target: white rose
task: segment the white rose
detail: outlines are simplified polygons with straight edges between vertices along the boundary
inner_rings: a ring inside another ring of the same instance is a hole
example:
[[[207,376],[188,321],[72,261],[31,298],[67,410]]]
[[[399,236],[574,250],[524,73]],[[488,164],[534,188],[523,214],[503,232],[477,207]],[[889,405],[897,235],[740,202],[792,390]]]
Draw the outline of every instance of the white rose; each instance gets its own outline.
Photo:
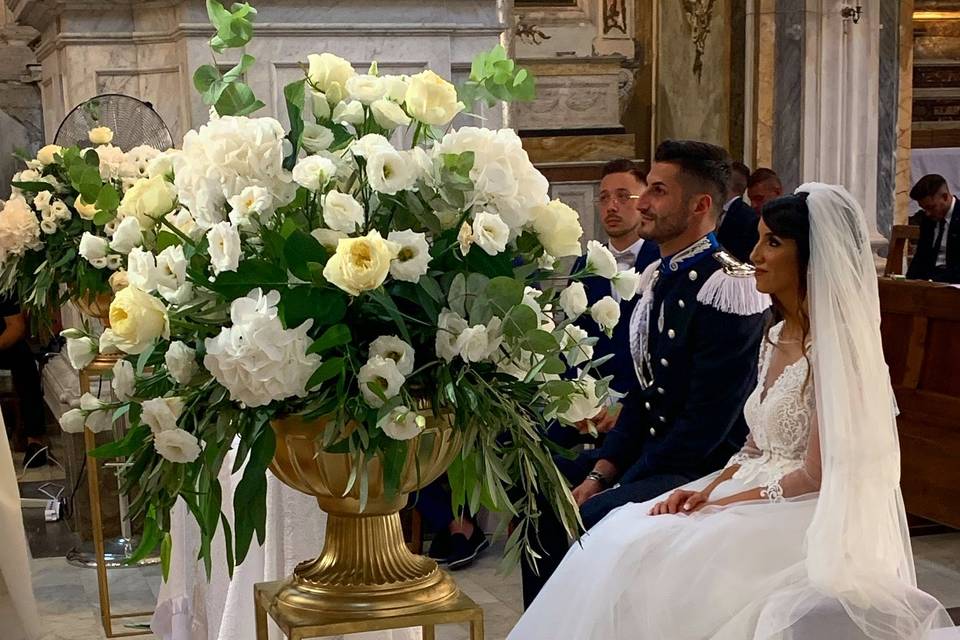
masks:
[[[369,387],[368,383],[376,382],[386,399],[390,399],[398,394],[405,380],[395,361],[378,356],[372,356],[360,369],[358,373],[358,380],[362,395],[369,406],[376,408],[382,407],[384,401]]]
[[[150,229],[156,224],[157,220],[174,209],[176,202],[176,192],[172,184],[167,181],[162,175],[136,181],[130,189],[125,193],[117,210],[119,217],[137,217],[142,229]]]
[[[315,119],[322,120],[329,119],[331,114],[330,105],[325,94],[308,87],[308,89],[311,100],[312,110]]]
[[[413,164],[406,155],[392,149],[390,150],[379,150],[367,158],[366,171],[368,181],[371,187],[379,193],[393,195],[401,191],[410,189],[415,185],[417,178],[417,173]]]
[[[306,150],[310,153],[316,153],[320,151],[328,149],[334,140],[334,133],[328,128],[317,124],[307,123],[304,127],[301,138],[301,143]]]
[[[545,250],[554,257],[576,256],[580,255],[581,249],[579,241],[583,233],[578,213],[567,205],[558,200],[554,200],[548,204],[536,207],[533,213],[533,228]]]
[[[111,383],[114,393],[119,400],[125,402],[131,399],[134,394],[135,388],[135,374],[133,364],[126,359],[122,359],[117,361],[113,368],[113,374]]]
[[[204,229],[199,226],[189,210],[184,207],[174,212],[169,213],[164,219],[180,232],[193,240],[197,240],[204,235]]]
[[[175,341],[170,344],[165,355],[165,364],[172,378],[180,385],[187,385],[198,372],[199,367],[196,361],[196,351],[188,346],[183,341]]]
[[[589,339],[589,335],[586,331],[574,324],[568,324],[564,329],[562,348],[564,350],[566,359],[570,366],[575,367],[587,362],[593,358],[594,351],[594,347],[584,342]]]
[[[365,105],[369,105],[374,102],[384,97],[386,93],[386,87],[382,79],[376,76],[367,74],[358,74],[349,78],[346,82],[346,89],[349,96]]]
[[[430,260],[429,246],[425,234],[407,230],[401,231],[391,231],[388,236],[388,240],[395,243],[400,247],[397,256],[391,264],[390,273],[395,279],[403,281],[417,283],[422,276],[427,273]]]
[[[80,397],[80,409],[85,413],[86,417],[85,426],[94,433],[98,433],[109,430],[112,424],[112,416],[109,410],[104,408],[104,403],[100,401],[97,397],[88,392]]]
[[[105,258],[109,249],[109,243],[107,239],[93,235],[88,232],[84,232],[79,243],[79,255],[88,261],[98,258]]]
[[[129,286],[116,293],[109,312],[111,337],[116,347],[128,354],[140,354],[160,336],[168,340],[170,333],[169,321],[166,308],[160,300],[133,286]]]
[[[321,229],[313,229],[310,233],[324,248],[330,252],[335,252],[340,239],[348,237],[346,233],[329,229]]]
[[[454,311],[447,309],[443,309],[439,315],[438,320],[438,328],[436,336],[435,345],[437,355],[448,362],[452,361],[459,353],[457,344],[459,336],[468,326],[467,321]]]
[[[54,163],[56,159],[56,155],[62,151],[62,147],[55,144],[50,144],[43,147],[38,151],[37,160],[43,165],[48,165]]]
[[[312,54],[308,56],[308,70],[307,74],[310,82],[317,90],[325,94],[330,103],[334,104],[342,100],[346,92],[346,86],[349,79],[357,74],[349,62],[344,59],[329,53],[318,54]]]
[[[389,336],[380,336],[371,343],[369,350],[369,357],[377,356],[395,361],[399,371],[404,377],[408,376],[413,372],[415,355],[413,347],[403,340],[393,334]]]
[[[420,434],[426,426],[426,418],[412,411],[404,405],[400,405],[392,409],[376,423],[388,436],[396,440],[409,440]]]
[[[400,104],[404,104],[410,81],[409,76],[405,75],[386,75],[381,78],[386,88],[386,98]]]
[[[619,303],[610,296],[605,296],[591,307],[590,311],[590,315],[599,326],[603,328],[608,335],[611,335],[613,330],[618,323],[620,318],[621,312]]]
[[[357,238],[346,238],[339,241],[335,254],[329,259],[323,270],[323,275],[326,280],[352,295],[357,296],[363,291],[375,289],[383,283],[389,273],[391,262],[398,254],[399,248],[396,244],[382,238],[378,231],[374,230],[365,236]]]
[[[234,271],[238,268],[241,251],[241,243],[239,234],[236,228],[228,222],[219,222],[212,227],[206,235],[209,246],[209,254],[212,270],[215,275],[227,271]]]
[[[136,246],[129,252],[127,270],[129,284],[146,292],[151,293],[156,290],[157,284],[157,267],[156,258],[153,253],[144,250]]]
[[[311,191],[319,191],[337,174],[337,168],[334,162],[328,158],[317,155],[312,155],[299,160],[292,171],[293,180],[297,183]]]
[[[475,216],[472,227],[473,241],[489,255],[496,255],[504,251],[510,234],[510,229],[498,214],[483,211]]]
[[[412,117],[426,124],[434,126],[445,126],[461,111],[466,107],[458,101],[456,90],[453,85],[430,70],[426,70],[411,77],[405,96],[407,109]]]
[[[83,432],[86,420],[83,412],[79,409],[70,409],[62,414],[59,420],[59,424],[64,432],[74,434]]]
[[[157,434],[154,439],[154,446],[158,454],[165,459],[171,462],[184,464],[194,462],[202,451],[199,442],[195,436],[182,429],[170,429]]]
[[[167,151],[148,159],[146,164],[145,175],[149,177],[153,177],[157,176],[168,177],[173,176],[174,170],[174,155],[179,151],[174,149],[169,149]]]
[[[150,427],[152,432],[155,436],[164,431],[177,429],[177,422],[183,411],[184,405],[183,399],[179,397],[169,397],[167,398],[155,398],[147,400],[141,403],[142,409],[141,420]]]
[[[588,307],[588,300],[583,282],[573,282],[562,291],[559,297],[559,302],[564,312],[568,319],[574,320],[585,312]]]
[[[110,128],[103,126],[99,127],[96,127],[88,131],[88,138],[91,143],[97,145],[105,145],[110,143],[114,137],[114,133]]]
[[[79,216],[85,220],[93,220],[97,212],[97,210],[94,204],[89,204],[84,201],[82,197],[77,197],[74,204]]]
[[[472,227],[467,222],[463,222],[459,231],[457,238],[460,250],[463,256],[466,256],[475,240]]]
[[[613,279],[618,273],[618,266],[615,258],[606,246],[595,240],[589,240],[587,247],[587,258],[586,265],[589,272],[607,279]]]
[[[490,336],[485,325],[479,324],[464,329],[457,338],[456,345],[456,349],[461,358],[467,362],[479,362],[484,360],[489,357],[492,351],[490,341]]]
[[[273,212],[273,198],[267,188],[255,185],[244,188],[240,193],[228,199],[231,209],[229,216],[230,222],[238,227],[252,227],[254,219],[262,221],[268,218]]]
[[[358,125],[364,122],[365,117],[362,103],[355,101],[341,102],[334,107],[331,117],[332,121],[338,123],[345,123],[354,125]]]
[[[156,258],[156,285],[158,293],[168,302],[175,304],[183,304],[191,299],[193,292],[192,284],[187,281],[186,271],[188,264],[181,244],[165,248]]]
[[[333,230],[348,234],[356,232],[358,227],[363,226],[365,215],[364,207],[351,195],[332,190],[322,197],[322,215],[324,223]]]
[[[629,301],[635,296],[638,290],[640,282],[640,275],[633,268],[620,272],[613,280],[613,285],[615,290],[622,300]]]
[[[95,358],[98,354],[98,343],[89,337],[85,336],[84,337],[72,339],[68,338],[66,346],[68,358],[72,366],[78,371],[83,369],[89,365]]]
[[[565,411],[559,414],[570,423],[574,423],[594,418],[599,412],[603,404],[603,399],[599,398],[596,393],[596,382],[592,378],[584,377],[581,381],[578,390],[570,396],[571,403],[569,408]]]
[[[381,99],[374,102],[370,105],[371,112],[377,124],[385,129],[390,130],[400,126],[408,126],[412,120],[397,103],[386,99]]]
[[[136,217],[131,216],[121,219],[113,234],[110,244],[110,248],[122,254],[128,254],[135,247],[139,245],[143,242],[143,237],[140,223]]]

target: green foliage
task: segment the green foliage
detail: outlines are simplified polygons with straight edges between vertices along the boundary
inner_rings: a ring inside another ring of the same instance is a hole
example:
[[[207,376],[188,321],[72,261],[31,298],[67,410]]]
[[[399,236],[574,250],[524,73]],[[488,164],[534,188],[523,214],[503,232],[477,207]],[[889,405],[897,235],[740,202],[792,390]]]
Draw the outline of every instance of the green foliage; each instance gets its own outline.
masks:
[[[201,95],[204,103],[213,106],[219,115],[241,116],[248,115],[265,106],[263,102],[257,99],[251,88],[244,81],[245,74],[255,61],[255,57],[243,53],[239,62],[223,74],[216,64],[201,65],[195,72],[193,78],[194,86]],[[230,48],[242,48],[251,40],[253,32],[253,18],[257,11],[247,3],[234,3],[228,11],[218,0],[207,0],[208,17],[217,31],[210,41],[211,48],[219,54]]]
[[[519,67],[508,57],[504,48],[498,44],[488,52],[482,53],[475,57],[472,63],[469,79],[458,91],[459,96],[469,109],[477,101],[481,100],[491,106],[497,102],[531,101],[535,98],[536,90],[534,77],[526,69]]]

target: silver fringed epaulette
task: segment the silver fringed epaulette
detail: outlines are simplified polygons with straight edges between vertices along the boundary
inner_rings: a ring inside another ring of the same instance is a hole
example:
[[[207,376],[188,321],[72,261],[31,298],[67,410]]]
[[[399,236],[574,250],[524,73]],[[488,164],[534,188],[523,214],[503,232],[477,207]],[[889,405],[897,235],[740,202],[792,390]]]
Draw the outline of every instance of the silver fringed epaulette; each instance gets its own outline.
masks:
[[[771,304],[770,296],[757,291],[755,281],[755,269],[750,265],[742,263],[724,250],[719,250],[713,256],[722,267],[709,277],[698,292],[697,299],[700,303],[711,306],[725,313],[748,316],[764,312]]]

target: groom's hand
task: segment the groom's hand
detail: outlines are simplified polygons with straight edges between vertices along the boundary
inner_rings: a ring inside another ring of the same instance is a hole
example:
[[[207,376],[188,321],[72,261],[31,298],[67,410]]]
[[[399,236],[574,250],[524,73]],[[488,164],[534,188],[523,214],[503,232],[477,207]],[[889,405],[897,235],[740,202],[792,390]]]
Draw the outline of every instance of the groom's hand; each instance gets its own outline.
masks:
[[[588,499],[603,491],[603,486],[596,480],[588,478],[572,490],[572,494],[578,507],[583,505]]]

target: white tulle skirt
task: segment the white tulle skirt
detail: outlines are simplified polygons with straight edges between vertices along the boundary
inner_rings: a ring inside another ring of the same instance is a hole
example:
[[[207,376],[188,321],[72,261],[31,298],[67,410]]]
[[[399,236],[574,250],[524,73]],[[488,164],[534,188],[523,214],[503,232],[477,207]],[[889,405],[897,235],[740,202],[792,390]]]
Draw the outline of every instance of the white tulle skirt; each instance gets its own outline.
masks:
[[[882,585],[891,596],[877,608],[864,609],[822,594],[806,580],[803,541],[817,504],[815,495],[775,504],[764,501],[739,504],[724,508],[707,508],[691,515],[646,515],[652,506],[668,494],[644,503],[626,505],[612,512],[574,545],[550,580],[509,636],[509,640],[600,640],[684,640],[815,639],[820,640],[925,638],[930,629],[950,626],[949,618],[936,600],[903,582]],[[710,498],[716,499],[755,487],[733,479],[720,485]],[[715,474],[686,485],[687,489],[700,490],[714,478]]]

